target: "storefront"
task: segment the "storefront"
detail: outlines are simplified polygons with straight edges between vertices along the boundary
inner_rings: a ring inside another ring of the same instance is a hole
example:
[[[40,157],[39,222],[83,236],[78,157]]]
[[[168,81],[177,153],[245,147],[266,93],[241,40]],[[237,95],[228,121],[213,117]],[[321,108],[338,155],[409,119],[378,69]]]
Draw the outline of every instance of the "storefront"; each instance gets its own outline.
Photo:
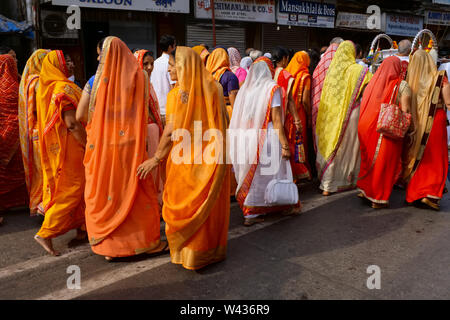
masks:
[[[429,10],[425,12],[425,27],[433,32],[436,37],[438,41],[439,50],[441,55],[446,56],[450,56],[450,32],[448,31],[450,24],[450,11],[433,11]],[[447,8],[450,9],[450,7]]]

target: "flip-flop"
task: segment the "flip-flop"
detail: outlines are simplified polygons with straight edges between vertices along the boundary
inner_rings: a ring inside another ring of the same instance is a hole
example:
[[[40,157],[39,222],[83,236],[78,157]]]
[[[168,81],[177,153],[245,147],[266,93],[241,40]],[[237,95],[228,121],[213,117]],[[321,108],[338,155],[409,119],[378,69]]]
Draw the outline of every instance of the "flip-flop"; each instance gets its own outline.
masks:
[[[246,218],[244,222],[244,226],[249,227],[254,225],[255,224],[264,222],[264,219],[262,218]]]
[[[164,241],[165,245],[164,246],[160,251],[154,252],[146,253],[148,257],[155,257],[163,255],[169,253],[170,251],[169,245],[167,241]]]

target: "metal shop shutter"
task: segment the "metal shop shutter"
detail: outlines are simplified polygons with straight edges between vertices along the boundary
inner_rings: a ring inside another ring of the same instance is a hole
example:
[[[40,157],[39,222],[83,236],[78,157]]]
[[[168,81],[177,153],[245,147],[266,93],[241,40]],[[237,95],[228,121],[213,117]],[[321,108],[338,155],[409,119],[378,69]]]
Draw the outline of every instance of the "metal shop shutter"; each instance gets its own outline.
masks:
[[[271,52],[272,49],[278,45],[283,46],[289,49],[293,49],[296,51],[307,50],[309,43],[309,32],[308,28],[292,26],[290,30],[286,25],[279,25],[280,30],[277,30],[277,25],[273,24],[263,24],[263,32],[262,41],[264,52]]]
[[[241,26],[238,26],[226,23],[216,24],[216,40],[217,46],[234,47],[238,49],[242,56],[245,51],[246,38],[245,37],[245,28]],[[187,24],[187,46],[191,47],[204,43],[211,49],[213,48],[213,43],[212,24],[206,21],[203,23]]]

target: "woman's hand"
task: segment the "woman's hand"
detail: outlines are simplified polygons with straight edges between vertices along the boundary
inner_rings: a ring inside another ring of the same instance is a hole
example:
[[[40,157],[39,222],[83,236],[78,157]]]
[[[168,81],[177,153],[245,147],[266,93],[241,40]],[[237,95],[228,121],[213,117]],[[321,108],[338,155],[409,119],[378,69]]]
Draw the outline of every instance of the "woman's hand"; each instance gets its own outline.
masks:
[[[291,153],[289,149],[290,148],[286,148],[282,147],[282,155],[283,159],[290,159],[291,155]]]
[[[159,161],[154,157],[152,158],[147,160],[142,163],[137,169],[137,176],[142,180],[146,179],[153,169],[157,167],[159,163]]]

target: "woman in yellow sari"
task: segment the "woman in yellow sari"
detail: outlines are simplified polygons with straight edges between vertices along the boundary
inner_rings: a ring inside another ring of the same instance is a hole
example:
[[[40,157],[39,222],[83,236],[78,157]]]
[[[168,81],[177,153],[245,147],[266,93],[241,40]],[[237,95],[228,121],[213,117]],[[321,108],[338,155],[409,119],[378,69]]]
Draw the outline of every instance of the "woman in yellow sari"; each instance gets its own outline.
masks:
[[[39,81],[39,77],[44,59],[51,50],[38,49],[32,55],[27,62],[22,75],[19,88],[19,123],[20,141],[26,181],[29,197],[30,198],[29,205],[31,215],[38,213],[43,214],[42,210],[39,212],[39,206],[42,201],[42,191],[43,187],[42,176],[42,170],[41,166],[38,128],[36,114],[36,99],[37,85]]]
[[[170,248],[171,259],[174,264],[181,264],[187,269],[195,270],[225,259],[226,255],[230,207],[229,189],[230,185],[230,168],[225,162],[225,147],[227,123],[226,112],[223,102],[222,88],[204,67],[200,58],[191,48],[177,46],[176,55],[169,58],[169,72],[173,81],[178,81],[177,86],[169,93],[167,107],[168,121],[159,146],[155,156],[138,167],[138,173],[141,178],[146,178],[154,167],[170,153],[171,156],[167,159],[167,177],[164,195],[163,217],[166,223],[166,233]],[[178,139],[172,144],[171,140],[172,132]]]
[[[199,45],[192,48],[201,58],[201,59],[205,66],[206,66],[207,60],[210,54],[206,47],[202,45]]]
[[[146,148],[147,127],[149,114],[148,106],[149,100],[149,82],[147,73],[141,69],[138,62],[123,41],[116,37],[106,37],[102,46],[99,65],[93,84],[89,105],[82,105],[77,111],[77,118],[87,122],[87,146],[84,160],[86,179],[85,199],[86,203],[86,224],[91,248],[96,254],[104,256],[108,261],[118,257],[124,257],[147,253],[157,254],[167,252],[167,242],[160,241],[160,219],[155,185],[152,178],[140,182],[136,175],[137,166],[148,158]]]
[[[73,229],[78,229],[78,238],[84,237],[84,233],[81,229],[84,225],[84,204],[83,197],[85,178],[83,174],[83,162],[84,148],[86,141],[86,134],[82,124],[75,119],[75,111],[82,92],[78,86],[68,79],[68,71],[62,51],[58,50],[49,53],[43,60],[36,97],[37,118],[41,157],[41,164],[43,172],[43,207],[45,218],[41,228],[35,237],[36,241],[43,246],[46,251],[53,255],[60,255],[57,251],[53,249],[52,239]]]
[[[367,69],[356,63],[356,54],[355,45],[350,41],[345,41],[338,48],[330,65],[323,87],[316,124],[317,150],[317,167],[321,183],[320,187],[325,197],[336,192],[355,189],[360,165],[360,152],[358,136],[358,127],[360,100],[361,94],[373,75]]]

